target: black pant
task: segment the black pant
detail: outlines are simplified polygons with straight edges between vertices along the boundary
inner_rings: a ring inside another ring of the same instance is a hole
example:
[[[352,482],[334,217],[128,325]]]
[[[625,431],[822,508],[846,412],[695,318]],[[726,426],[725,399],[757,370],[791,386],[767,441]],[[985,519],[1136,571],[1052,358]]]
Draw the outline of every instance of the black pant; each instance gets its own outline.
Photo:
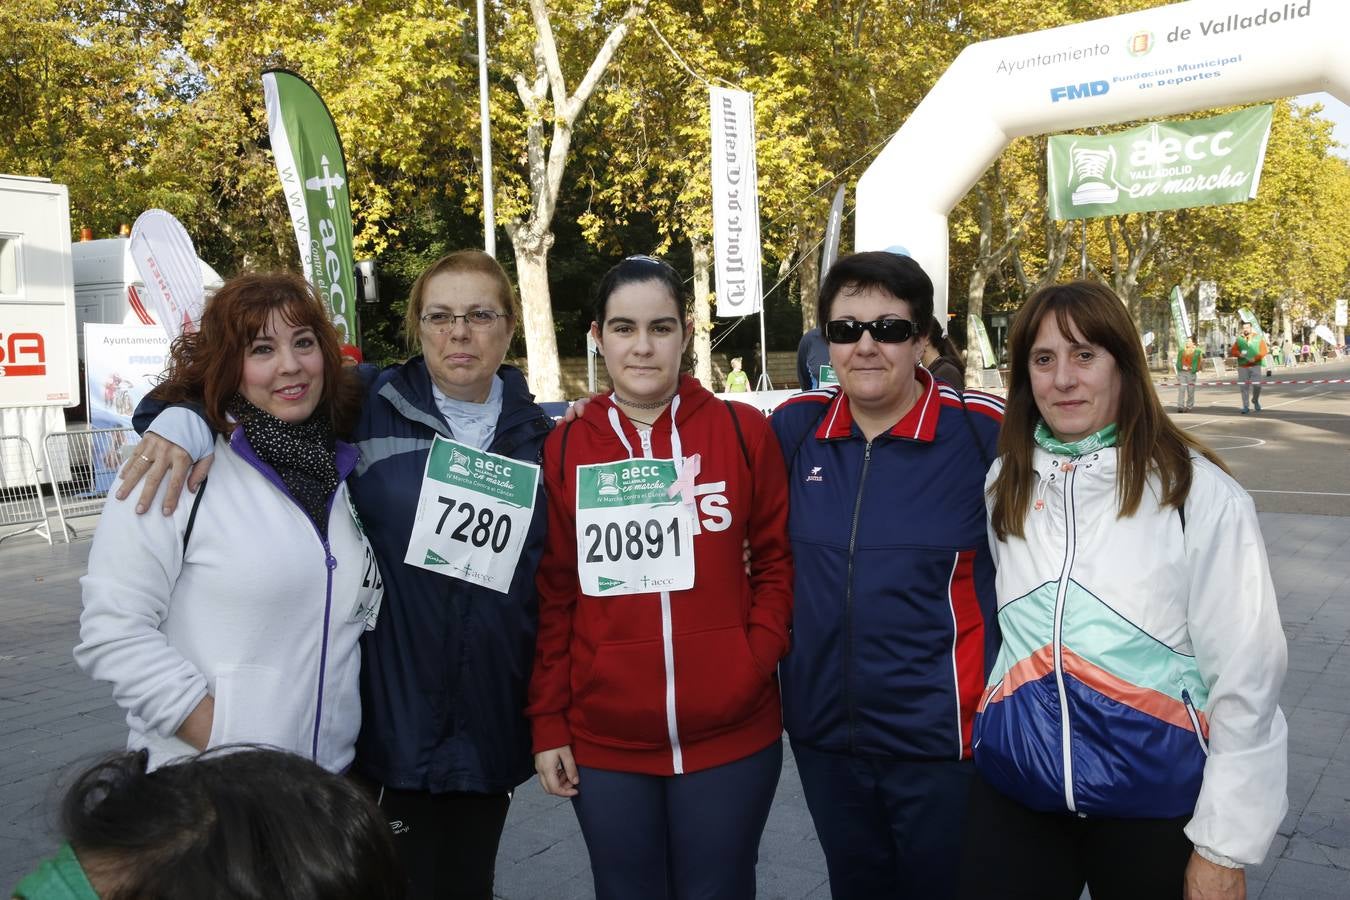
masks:
[[[1183,830],[1190,816],[1168,819],[1083,818],[1072,814],[1035,812],[1000,794],[977,776],[972,784],[961,872],[959,900],[1078,900],[1086,884],[1094,900],[1181,900],[1184,875],[1193,847]]]
[[[393,833],[394,843],[408,880],[407,900],[492,900],[496,856],[510,801],[508,794],[439,793],[394,790],[366,783]]]

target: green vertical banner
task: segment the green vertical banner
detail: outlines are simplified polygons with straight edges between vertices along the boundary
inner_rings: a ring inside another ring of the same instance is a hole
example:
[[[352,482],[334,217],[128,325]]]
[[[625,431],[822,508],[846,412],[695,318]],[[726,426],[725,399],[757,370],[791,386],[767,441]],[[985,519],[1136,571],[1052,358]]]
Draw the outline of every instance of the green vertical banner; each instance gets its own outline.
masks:
[[[1190,334],[1190,327],[1187,310],[1184,303],[1184,299],[1179,286],[1174,286],[1170,296],[1171,316],[1174,333],[1178,348],[1184,347],[1186,339]]]
[[[1059,135],[1049,138],[1047,146],[1048,201],[1052,217],[1061,220],[1243,202],[1256,197],[1272,119],[1272,106],[1266,105],[1210,118],[1176,122],[1160,122],[1109,135]]]
[[[333,120],[321,97],[303,78],[287,70],[267,70],[262,76],[272,149],[296,236],[305,275],[331,309],[332,319],[344,343],[357,343],[353,235],[345,157]]]

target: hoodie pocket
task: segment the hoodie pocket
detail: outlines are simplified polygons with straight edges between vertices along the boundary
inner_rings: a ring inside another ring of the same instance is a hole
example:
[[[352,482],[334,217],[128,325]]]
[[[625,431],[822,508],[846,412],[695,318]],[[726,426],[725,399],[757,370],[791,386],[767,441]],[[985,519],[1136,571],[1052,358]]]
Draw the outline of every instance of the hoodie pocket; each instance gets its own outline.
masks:
[[[1182,689],[1182,700],[1194,731],[1197,742],[1204,755],[1208,758],[1209,752],[1209,746],[1205,727],[1204,727],[1188,690]]]
[[[665,707],[666,689],[663,643],[658,639],[627,642],[605,642],[598,646],[587,677],[578,687],[574,702],[583,730],[600,742],[625,744],[637,747],[656,747],[669,743]]]
[[[235,743],[258,744],[308,754],[309,747],[300,739],[307,723],[301,722],[295,707],[302,698],[297,697],[294,684],[288,689],[283,687],[281,673],[274,668],[252,665],[222,665],[216,672],[214,691],[214,713],[208,748]]]
[[[769,695],[777,690],[771,675],[762,672],[753,657],[744,628],[734,626],[675,636],[676,707],[680,734],[684,737],[693,738],[715,734],[738,726],[763,705]]]

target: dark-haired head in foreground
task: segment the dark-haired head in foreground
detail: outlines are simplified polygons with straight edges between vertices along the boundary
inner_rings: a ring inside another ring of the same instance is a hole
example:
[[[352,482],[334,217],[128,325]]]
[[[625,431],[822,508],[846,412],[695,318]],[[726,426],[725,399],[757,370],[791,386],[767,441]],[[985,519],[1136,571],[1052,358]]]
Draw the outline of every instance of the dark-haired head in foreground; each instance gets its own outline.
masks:
[[[80,775],[63,802],[64,834],[100,900],[168,900],[181,897],[199,900],[398,900],[405,895],[404,881],[386,824],[358,786],[295,755],[272,750],[234,747],[221,748],[147,772],[147,751],[111,755]],[[49,864],[19,885],[16,897],[42,896],[42,876],[55,877]]]

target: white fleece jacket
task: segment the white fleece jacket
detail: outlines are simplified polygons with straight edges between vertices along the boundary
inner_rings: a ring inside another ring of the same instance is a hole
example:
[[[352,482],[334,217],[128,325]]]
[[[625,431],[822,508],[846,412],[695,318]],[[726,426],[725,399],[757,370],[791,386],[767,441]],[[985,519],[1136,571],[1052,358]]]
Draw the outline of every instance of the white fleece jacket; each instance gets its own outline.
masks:
[[[265,744],[305,755],[332,772],[349,767],[360,722],[358,641],[380,590],[374,559],[351,510],[345,483],[339,486],[330,508],[328,548],[301,507],[222,437],[216,441],[215,459],[184,555],[183,537],[194,498],[187,493],[171,518],[154,509],[136,516],[133,499],[120,503],[110,494],[90,552],[88,573],[82,580],[84,609],[75,660],[91,677],[112,683],[114,698],[127,713],[129,749],[149,748],[152,767],[196,751],[173,735],[208,692],[214,698],[215,711],[209,746],[242,742]]]

